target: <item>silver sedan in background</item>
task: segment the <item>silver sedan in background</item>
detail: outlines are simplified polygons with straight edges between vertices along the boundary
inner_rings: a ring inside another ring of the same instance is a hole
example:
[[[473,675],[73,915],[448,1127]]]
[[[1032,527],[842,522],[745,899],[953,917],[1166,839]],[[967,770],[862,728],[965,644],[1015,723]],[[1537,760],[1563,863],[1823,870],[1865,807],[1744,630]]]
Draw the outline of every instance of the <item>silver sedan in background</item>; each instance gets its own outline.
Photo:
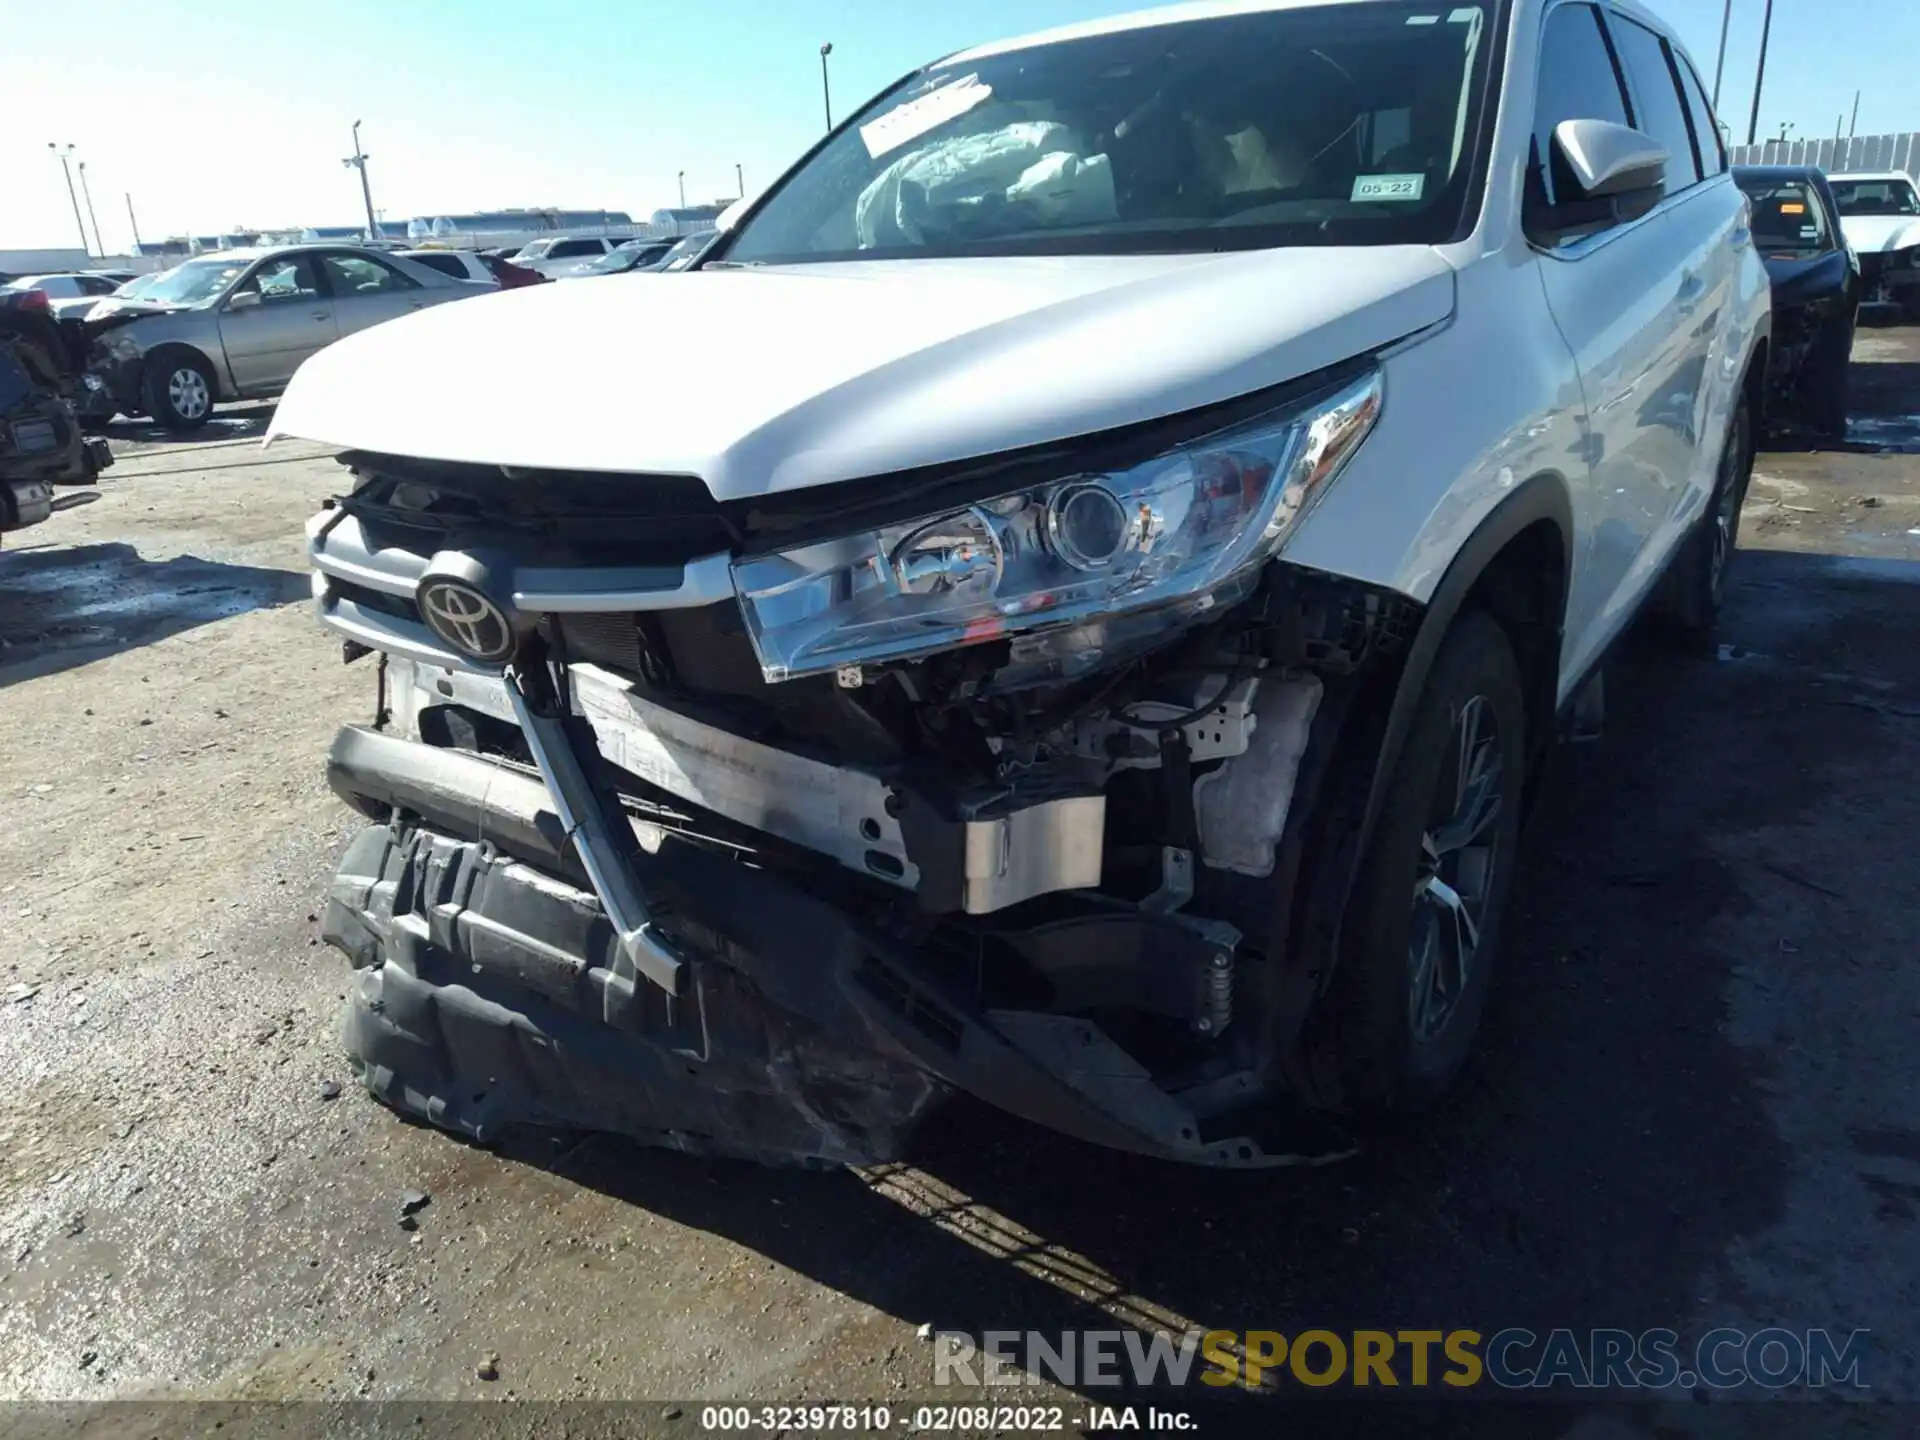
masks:
[[[168,429],[186,432],[205,423],[217,402],[277,396],[303,360],[342,336],[426,307],[487,292],[404,257],[351,245],[315,244],[238,250],[194,258],[163,274],[134,301],[115,305],[107,316],[86,319],[88,415],[95,420],[117,413],[148,414]]]

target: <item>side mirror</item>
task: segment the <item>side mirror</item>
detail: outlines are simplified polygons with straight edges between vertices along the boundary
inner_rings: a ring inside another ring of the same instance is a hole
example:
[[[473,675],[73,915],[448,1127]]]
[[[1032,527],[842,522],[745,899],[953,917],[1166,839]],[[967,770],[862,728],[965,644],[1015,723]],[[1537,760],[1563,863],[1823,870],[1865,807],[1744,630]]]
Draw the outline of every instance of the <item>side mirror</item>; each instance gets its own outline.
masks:
[[[229,297],[225,308],[230,312],[238,312],[259,307],[262,302],[262,295],[256,290],[241,290]]]
[[[1571,181],[1572,195],[1560,195],[1554,204],[1537,209],[1527,217],[1527,232],[1537,243],[1551,244],[1603,231],[1643,216],[1664,198],[1669,151],[1657,139],[1630,127],[1593,118],[1563,121],[1553,130],[1551,163],[1558,179]]]
[[[1656,201],[1664,191],[1669,152],[1657,139],[1630,127],[1600,120],[1569,120],[1560,123],[1553,132],[1554,145],[1588,199],[1622,198],[1652,190]]]

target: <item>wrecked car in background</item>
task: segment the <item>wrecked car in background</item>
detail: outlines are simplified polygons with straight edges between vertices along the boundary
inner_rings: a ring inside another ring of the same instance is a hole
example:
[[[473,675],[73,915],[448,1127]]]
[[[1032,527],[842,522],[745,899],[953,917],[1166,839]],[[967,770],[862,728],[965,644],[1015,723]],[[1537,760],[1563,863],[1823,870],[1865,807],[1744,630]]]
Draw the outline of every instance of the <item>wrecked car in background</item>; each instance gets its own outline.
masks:
[[[1867,302],[1899,304],[1907,319],[1920,324],[1920,192],[1911,176],[1901,172],[1835,174],[1828,178],[1838,206],[1845,237],[1860,259]]]
[[[1489,987],[1533,781],[1563,719],[1598,720],[1597,665],[1640,611],[1705,634],[1724,596],[1766,360],[1768,285],[1692,62],[1638,6],[1365,3],[1186,6],[963,52],[911,75],[856,114],[739,216],[673,284],[555,285],[506,306],[441,309],[346,341],[302,367],[269,432],[338,445],[351,483],[309,526],[317,611],[353,659],[378,652],[374,724],[342,730],[327,760],[332,787],[367,818],[332,881],[322,933],[355,967],[344,1036],[365,1085],[396,1108],[483,1140],[516,1122],[607,1128],[679,1148],[795,1162],[896,1156],[927,1109],[955,1088],[1084,1140],[1197,1164],[1252,1167],[1344,1154],[1359,1124],[1436,1104],[1466,1059]],[[583,374],[619,405],[569,424]]]
[[[89,485],[113,462],[105,440],[83,436],[73,401],[75,376],[46,311],[46,295],[33,290],[35,301],[0,297],[0,534],[38,524],[80,496],[55,496],[55,485]]]
[[[1770,278],[1773,321],[1767,418],[1803,421],[1824,437],[1845,436],[1852,350],[1862,289],[1861,264],[1843,235],[1834,196],[1822,171],[1808,166],[1736,166],[1734,178],[1751,203],[1753,236]]]
[[[300,363],[339,338],[402,315],[487,292],[397,255],[351,246],[315,244],[229,251],[191,259],[153,279],[136,297],[104,300],[74,324],[85,358],[90,418],[146,414],[170,430],[187,431],[203,425],[219,402],[272,397],[281,392]]]

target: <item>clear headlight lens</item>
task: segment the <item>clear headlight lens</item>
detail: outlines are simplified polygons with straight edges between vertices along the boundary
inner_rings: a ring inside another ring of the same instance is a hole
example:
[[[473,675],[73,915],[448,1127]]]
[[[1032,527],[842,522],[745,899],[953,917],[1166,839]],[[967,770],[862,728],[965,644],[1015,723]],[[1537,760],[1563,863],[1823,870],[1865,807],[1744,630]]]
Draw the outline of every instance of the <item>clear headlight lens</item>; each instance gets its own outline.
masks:
[[[1290,409],[1195,441],[1124,472],[1077,476],[919,520],[741,562],[734,567],[734,583],[765,678],[778,681],[849,665],[908,659],[1024,631],[1079,622],[1094,615],[1164,606],[1200,611],[1272,556],[1374,426],[1383,401],[1379,371]]]

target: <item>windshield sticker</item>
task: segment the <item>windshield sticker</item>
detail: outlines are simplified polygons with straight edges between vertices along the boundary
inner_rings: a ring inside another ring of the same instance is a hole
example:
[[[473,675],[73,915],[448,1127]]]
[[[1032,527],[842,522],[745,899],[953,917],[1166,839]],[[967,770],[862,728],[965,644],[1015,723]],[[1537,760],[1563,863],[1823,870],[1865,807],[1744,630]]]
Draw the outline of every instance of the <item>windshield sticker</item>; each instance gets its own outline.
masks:
[[[1420,173],[1400,174],[1361,175],[1355,178],[1350,198],[1352,202],[1416,201],[1422,198],[1425,176]]]
[[[876,159],[977,107],[992,95],[991,86],[981,83],[977,75],[969,75],[900,106],[860,128],[860,135],[871,157]]]

